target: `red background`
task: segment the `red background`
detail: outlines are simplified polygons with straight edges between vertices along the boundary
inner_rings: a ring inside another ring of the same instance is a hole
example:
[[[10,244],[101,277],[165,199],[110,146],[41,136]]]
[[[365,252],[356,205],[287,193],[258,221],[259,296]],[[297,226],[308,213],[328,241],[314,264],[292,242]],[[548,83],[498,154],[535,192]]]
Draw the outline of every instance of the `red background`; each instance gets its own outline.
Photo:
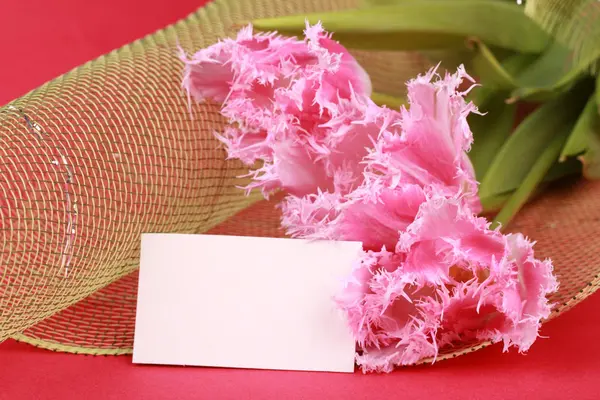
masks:
[[[468,399],[522,398],[543,399],[600,399],[600,347],[596,341],[600,336],[600,294],[596,294],[566,314],[543,326],[542,334],[549,339],[540,339],[526,356],[513,351],[503,355],[500,346],[493,346],[453,360],[440,362],[432,366],[404,368],[388,375],[339,374],[145,366],[132,365],[130,357],[94,357],[54,353],[11,341],[0,344],[0,399],[16,400],[21,399],[205,399],[365,399],[369,398]],[[202,4],[202,0],[0,0],[0,46],[2,58],[0,65],[0,104],[4,104],[56,76],[80,64],[185,16]]]

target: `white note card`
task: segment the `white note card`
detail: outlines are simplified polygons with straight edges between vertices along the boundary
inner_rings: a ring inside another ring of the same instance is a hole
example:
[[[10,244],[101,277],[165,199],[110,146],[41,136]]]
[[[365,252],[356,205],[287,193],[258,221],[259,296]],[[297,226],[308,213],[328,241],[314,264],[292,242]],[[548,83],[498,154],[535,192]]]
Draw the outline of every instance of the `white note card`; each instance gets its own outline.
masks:
[[[343,281],[351,272],[353,263],[362,248],[359,242],[314,241],[294,239],[175,234],[143,234],[142,238],[140,270],[133,363],[317,371],[354,372],[355,343],[343,315],[337,308],[333,298],[342,287]]]

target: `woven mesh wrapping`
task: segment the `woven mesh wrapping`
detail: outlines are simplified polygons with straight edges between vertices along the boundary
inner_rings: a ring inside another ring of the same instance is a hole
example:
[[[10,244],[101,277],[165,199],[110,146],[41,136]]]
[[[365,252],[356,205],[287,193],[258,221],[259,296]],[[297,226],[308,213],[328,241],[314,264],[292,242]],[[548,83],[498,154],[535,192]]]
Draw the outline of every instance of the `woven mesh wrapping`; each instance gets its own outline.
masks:
[[[235,177],[247,171],[240,163],[228,160],[212,134],[224,125],[217,105],[192,106],[191,112],[180,88],[182,65],[176,56],[177,43],[191,52],[234,33],[237,25],[253,18],[357,6],[355,0],[293,0],[218,0],[178,23],[84,65],[0,109],[0,227],[2,238],[0,253],[0,341],[11,337],[50,349],[93,354],[116,354],[132,352],[140,238],[142,232],[212,233],[263,236],[282,236],[274,201],[260,201],[259,196],[247,197],[235,186],[243,183]],[[578,302],[598,287],[600,267],[600,247],[594,239],[600,226],[600,185],[583,182],[573,187],[558,189],[525,209],[513,226],[538,241],[537,254],[554,258],[561,285],[555,315]],[[406,80],[427,68],[426,61],[410,53],[356,53],[357,58],[370,74],[376,90],[401,95]],[[448,357],[482,346],[478,345],[442,355]]]

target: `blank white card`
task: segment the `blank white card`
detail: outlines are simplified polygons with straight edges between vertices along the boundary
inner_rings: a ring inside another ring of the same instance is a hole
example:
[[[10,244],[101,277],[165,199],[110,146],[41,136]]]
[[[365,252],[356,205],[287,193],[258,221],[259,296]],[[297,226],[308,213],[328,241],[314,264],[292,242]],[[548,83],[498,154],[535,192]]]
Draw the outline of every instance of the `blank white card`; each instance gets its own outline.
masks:
[[[356,242],[310,241],[305,240],[206,235],[164,234],[143,234],[142,239],[141,259],[133,363],[346,372],[354,372],[355,344],[344,317],[336,307],[333,298],[351,271],[362,245]]]

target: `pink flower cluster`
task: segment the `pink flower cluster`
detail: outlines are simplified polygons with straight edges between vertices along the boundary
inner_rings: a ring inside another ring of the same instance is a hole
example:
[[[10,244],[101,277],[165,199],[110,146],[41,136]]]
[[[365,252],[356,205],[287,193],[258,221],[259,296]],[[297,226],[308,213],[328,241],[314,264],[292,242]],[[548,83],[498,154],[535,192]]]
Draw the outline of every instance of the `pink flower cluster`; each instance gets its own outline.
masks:
[[[550,261],[535,260],[531,243],[519,234],[503,235],[477,214],[480,208],[473,168],[466,154],[473,140],[466,117],[477,110],[458,89],[464,79],[471,80],[462,67],[454,74],[439,78],[434,69],[408,83],[409,108],[397,111],[378,106],[370,100],[370,79],[352,56],[318,25],[307,26],[304,41],[270,34],[253,34],[251,27],[243,29],[235,40],[227,39],[197,53],[190,59],[183,57],[186,64],[184,86],[197,101],[222,101],[222,112],[232,124],[218,137],[225,144],[230,158],[238,158],[252,167],[258,160],[262,165],[249,173],[253,179],[247,189],[260,188],[266,196],[283,188],[288,194],[282,205],[282,224],[292,237],[362,241],[364,251],[337,300],[347,316],[358,345],[357,363],[366,371],[390,371],[394,366],[411,364],[428,357],[435,358],[441,348],[485,340],[504,341],[505,349],[512,345],[525,352],[538,336],[540,321],[551,313],[545,296],[558,288]]]
[[[348,125],[358,114],[356,91],[366,95],[370,94],[370,81],[366,73],[342,46],[329,38],[318,25],[307,29],[305,42],[269,34],[252,34],[252,28],[248,27],[240,31],[236,40],[228,39],[196,53],[190,60],[185,59],[187,66],[183,83],[189,94],[200,102],[209,99],[223,103],[222,114],[231,120],[231,124],[219,138],[227,147],[230,158],[239,158],[250,166],[260,159],[264,166],[251,172],[254,182],[247,189],[261,188],[265,195],[281,187],[295,196],[315,192],[319,189],[331,191],[346,191],[360,179],[361,169],[359,164],[372,139],[361,131],[348,131]]]

